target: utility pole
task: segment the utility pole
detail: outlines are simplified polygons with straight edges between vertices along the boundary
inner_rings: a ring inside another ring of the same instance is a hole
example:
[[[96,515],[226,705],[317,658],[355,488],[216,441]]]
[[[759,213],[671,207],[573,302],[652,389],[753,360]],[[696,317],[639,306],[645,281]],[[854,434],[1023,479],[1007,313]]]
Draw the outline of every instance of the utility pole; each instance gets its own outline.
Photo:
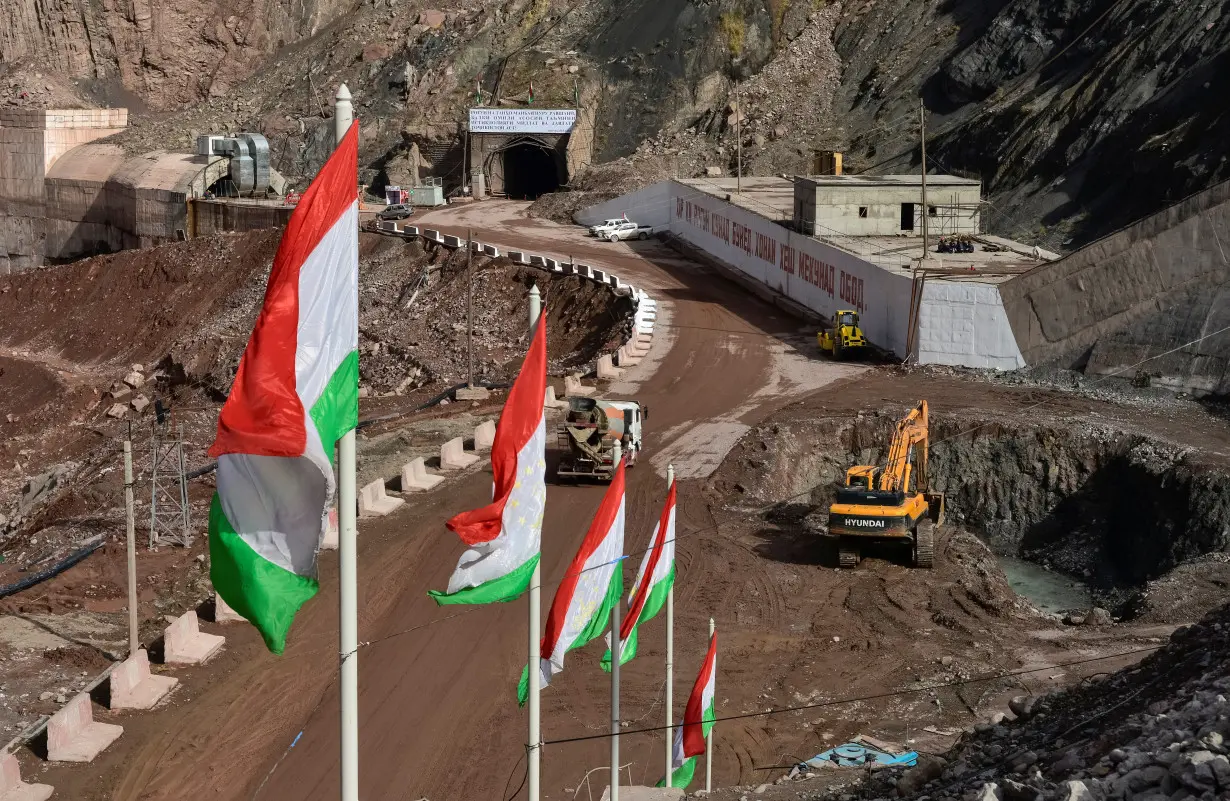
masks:
[[[929,250],[929,210],[927,194],[927,181],[925,110],[925,105],[920,98],[920,131],[921,153],[921,187],[923,246],[923,252],[922,256],[924,260],[928,258]]]
[[[611,733],[610,754],[611,764],[610,801],[619,801],[619,737],[621,728],[619,694],[621,650],[620,635],[620,596],[617,596],[611,612],[611,645],[612,653],[611,676]],[[620,456],[619,443],[617,439],[613,453],[617,470]]]
[[[665,705],[666,726],[665,731],[666,785],[670,788],[673,775],[673,725],[672,716],[673,694],[673,636],[674,614],[674,581],[672,580],[668,593],[666,604],[666,670]],[[674,471],[673,464],[669,464],[667,471],[668,494],[674,483]]]
[[[541,752],[540,719],[541,649],[541,551],[535,564],[529,587],[529,619],[528,642],[529,650],[528,739],[527,795],[528,801],[540,801],[540,768]],[[533,340],[541,312],[541,295],[536,283],[529,292],[529,342]]]
[[[342,801],[359,801],[358,677],[357,528],[356,446],[355,431],[351,429],[342,436],[338,444],[339,593],[340,796]],[[335,100],[335,143],[340,144],[353,123],[353,107],[349,90],[343,83],[338,89]]]
[[[124,481],[124,493],[126,514],[128,593],[129,641],[129,657],[133,657],[139,648],[136,575],[135,520],[133,488],[133,473],[131,443],[131,421],[123,445]]]
[[[741,194],[742,152],[741,121],[742,117],[740,86],[739,78],[735,77],[736,110],[735,114],[736,120],[737,158],[737,192]]]
[[[473,325],[472,321],[473,305],[473,242],[472,229],[468,229],[467,236],[467,275],[468,279],[467,294],[467,332],[468,388],[474,388],[474,362],[472,341]]]

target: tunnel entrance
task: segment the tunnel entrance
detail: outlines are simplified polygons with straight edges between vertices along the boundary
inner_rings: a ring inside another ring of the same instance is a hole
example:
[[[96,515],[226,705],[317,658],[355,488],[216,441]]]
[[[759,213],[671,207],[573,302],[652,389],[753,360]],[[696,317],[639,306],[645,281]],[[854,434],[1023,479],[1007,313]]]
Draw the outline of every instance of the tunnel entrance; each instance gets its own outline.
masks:
[[[533,200],[544,194],[556,191],[561,185],[561,169],[556,152],[537,140],[527,139],[512,144],[502,151],[504,192],[509,198]]]

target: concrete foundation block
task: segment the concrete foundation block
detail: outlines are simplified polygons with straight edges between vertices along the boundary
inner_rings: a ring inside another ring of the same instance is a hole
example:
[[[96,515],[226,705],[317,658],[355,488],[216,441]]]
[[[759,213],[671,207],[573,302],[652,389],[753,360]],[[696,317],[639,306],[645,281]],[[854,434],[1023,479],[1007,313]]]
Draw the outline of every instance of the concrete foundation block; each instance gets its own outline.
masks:
[[[614,366],[613,360],[611,354],[604,354],[598,358],[596,365],[596,374],[599,379],[609,380],[619,378],[622,374],[622,370]]]
[[[214,622],[220,624],[224,623],[243,622],[247,620],[229,606],[219,594],[215,591]]]
[[[684,788],[666,788],[635,786],[621,786],[619,792],[620,801],[683,801],[686,794]],[[610,801],[611,789],[608,785],[604,790],[601,801]]]
[[[383,479],[378,479],[364,486],[360,491],[359,504],[359,516],[366,518],[384,516],[390,514],[404,503],[403,499],[388,497]]]
[[[544,408],[550,408],[567,409],[569,405],[567,401],[557,399],[554,386],[547,385],[544,398]]]
[[[48,760],[54,762],[90,762],[123,733],[123,726],[94,722],[91,701],[88,694],[80,693],[69,701],[67,705],[52,716],[47,726]]]
[[[596,394],[597,390],[595,387],[588,387],[583,385],[579,375],[570,375],[565,377],[565,397],[590,397]]]
[[[199,631],[199,621],[195,611],[189,610],[174,621],[164,632],[164,661],[168,664],[193,665],[203,664],[220,650],[225,642],[225,637]]]
[[[476,452],[486,452],[490,451],[493,445],[496,433],[496,425],[494,421],[486,421],[476,427],[474,433],[474,447]]]
[[[461,469],[472,465],[478,461],[478,456],[465,453],[463,439],[459,437],[448,441],[441,446],[440,457],[441,470],[452,470]]]
[[[0,758],[0,801],[45,801],[54,793],[54,788],[50,785],[26,783],[21,780],[19,762],[14,754],[2,754]]]
[[[171,676],[151,674],[148,654],[145,649],[139,649],[135,654],[114,667],[110,676],[110,706],[111,710],[124,709],[150,709],[177,685],[179,680]]]
[[[337,550],[339,545],[339,538],[337,508],[334,507],[329,510],[324,535],[320,546],[321,550]]]
[[[403,492],[413,492],[430,490],[444,481],[444,477],[429,474],[426,469],[425,460],[419,457],[404,465],[401,472],[401,484]]]
[[[490,391],[485,387],[463,387],[456,390],[454,394],[456,400],[461,401],[480,401],[487,400],[490,396]]]

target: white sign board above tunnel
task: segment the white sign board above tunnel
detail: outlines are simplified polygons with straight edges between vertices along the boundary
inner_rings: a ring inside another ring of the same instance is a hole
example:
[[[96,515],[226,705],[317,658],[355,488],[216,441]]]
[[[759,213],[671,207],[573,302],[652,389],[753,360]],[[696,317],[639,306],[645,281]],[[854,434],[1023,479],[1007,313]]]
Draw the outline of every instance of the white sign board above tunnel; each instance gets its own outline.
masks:
[[[514,134],[518,133],[535,134],[563,134],[571,132],[575,124],[577,114],[576,109],[479,108],[470,108],[469,113],[469,125],[471,133]]]

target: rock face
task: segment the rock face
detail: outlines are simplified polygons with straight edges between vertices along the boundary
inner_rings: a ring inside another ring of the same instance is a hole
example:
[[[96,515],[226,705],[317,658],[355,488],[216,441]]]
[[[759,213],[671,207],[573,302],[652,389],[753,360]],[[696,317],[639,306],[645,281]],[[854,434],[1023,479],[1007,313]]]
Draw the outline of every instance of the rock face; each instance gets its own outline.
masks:
[[[0,62],[34,61],[42,68],[72,79],[98,80],[113,86],[118,83],[156,109],[172,109],[210,97],[223,97],[237,88],[276,49],[309,36],[352,6],[337,0],[310,0],[302,5],[269,0],[252,0],[229,14],[199,0],[171,0],[165,4],[143,0],[84,3],[61,0],[1,0],[0,5]]]

